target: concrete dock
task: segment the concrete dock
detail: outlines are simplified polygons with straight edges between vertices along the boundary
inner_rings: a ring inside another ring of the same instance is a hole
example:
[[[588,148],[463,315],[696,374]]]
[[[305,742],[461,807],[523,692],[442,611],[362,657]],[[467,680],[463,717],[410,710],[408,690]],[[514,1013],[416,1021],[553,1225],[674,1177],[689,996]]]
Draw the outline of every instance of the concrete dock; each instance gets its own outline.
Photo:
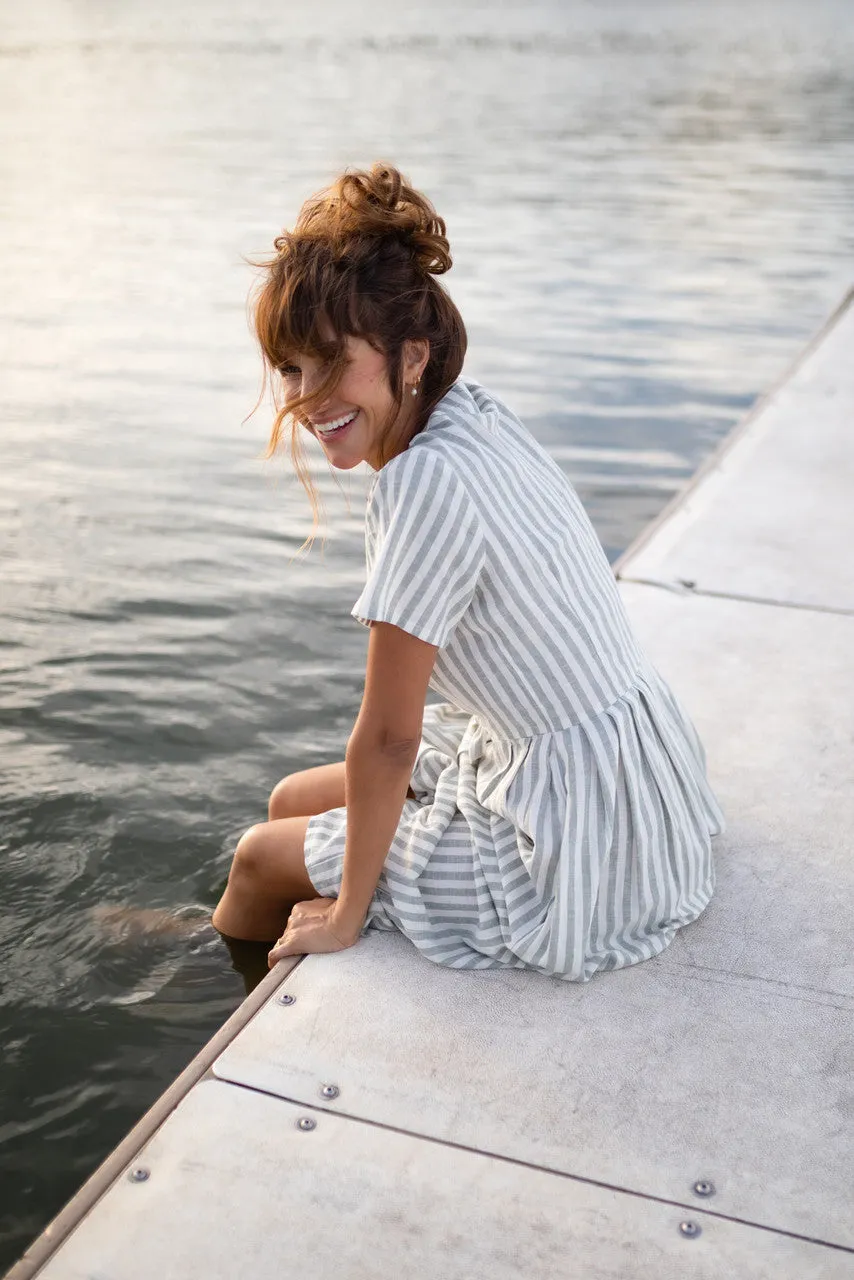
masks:
[[[8,1280],[131,1280],[293,1276],[322,1280],[406,1274],[407,1280],[579,1277],[621,1280],[644,1271],[667,1280],[824,1280],[854,1276],[854,574],[854,300],[850,295],[780,385],[751,412],[691,485],[615,567],[640,640],[689,710],[708,751],[711,778],[730,825],[716,843],[717,891],[708,909],[656,959],[576,985],[516,970],[458,971],[433,966],[400,935],[374,932],[345,952],[282,963],[267,978],[10,1272]]]

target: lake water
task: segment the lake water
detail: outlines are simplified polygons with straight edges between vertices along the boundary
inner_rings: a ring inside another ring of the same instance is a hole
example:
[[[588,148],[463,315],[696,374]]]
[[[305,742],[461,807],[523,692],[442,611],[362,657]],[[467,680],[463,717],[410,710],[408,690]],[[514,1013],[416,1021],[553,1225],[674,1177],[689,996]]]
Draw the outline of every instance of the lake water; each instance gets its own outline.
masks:
[[[2,552],[0,659],[0,1021],[0,1264],[11,1261],[237,1005],[244,985],[206,920],[240,832],[264,814],[269,788],[288,771],[340,758],[360,701],[367,634],[348,617],[364,576],[362,525],[368,468],[337,476],[313,453],[329,531],[325,547],[291,560],[312,525],[308,505],[285,460],[263,462],[269,408],[252,415],[261,369],[246,321],[247,257],[266,252],[304,198],[346,165],[391,159],[431,196],[447,221],[456,265],[447,281],[470,327],[468,371],[507,398],[575,481],[611,556],[623,549],[793,357],[854,279],[854,12],[848,0],[741,0],[694,6],[671,0],[394,3],[320,0],[302,6],[218,0],[48,0],[0,10],[0,545]],[[102,910],[122,903],[153,910],[133,932]],[[175,931],[154,928],[157,908],[177,922]]]

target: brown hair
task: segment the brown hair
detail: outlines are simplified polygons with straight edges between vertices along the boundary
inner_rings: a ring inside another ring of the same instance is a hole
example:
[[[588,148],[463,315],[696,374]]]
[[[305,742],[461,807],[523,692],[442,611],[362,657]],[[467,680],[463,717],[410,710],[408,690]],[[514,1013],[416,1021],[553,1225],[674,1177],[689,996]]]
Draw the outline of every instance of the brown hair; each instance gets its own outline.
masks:
[[[328,376],[312,394],[280,405],[275,382],[272,390],[277,411],[265,457],[271,457],[280,446],[285,420],[291,418],[291,461],[311,501],[314,523],[308,544],[314,539],[320,504],[300,446],[300,420],[322,404],[338,383],[346,366],[345,336],[362,337],[386,356],[390,388],[396,406],[380,437],[378,454],[381,467],[401,450],[393,428],[403,403],[402,353],[405,340],[427,339],[431,352],[421,380],[416,432],[422,429],[435,406],[460,375],[467,344],[466,331],[458,309],[436,277],[452,267],[445,225],[428,199],[412,187],[395,167],[377,162],[368,170],[345,171],[331,186],[304,202],[293,231],[284,230],[274,241],[277,256],[257,263],[265,272],[253,297],[253,322],[265,362],[265,380],[299,352],[328,362]]]

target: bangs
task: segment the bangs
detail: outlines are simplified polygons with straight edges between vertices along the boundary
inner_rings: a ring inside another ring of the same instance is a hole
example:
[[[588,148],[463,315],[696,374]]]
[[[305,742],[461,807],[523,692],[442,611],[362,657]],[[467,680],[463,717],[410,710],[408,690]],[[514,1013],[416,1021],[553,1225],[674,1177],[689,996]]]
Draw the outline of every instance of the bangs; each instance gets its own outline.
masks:
[[[289,360],[302,355],[308,355],[343,369],[346,336],[367,337],[355,280],[346,263],[334,259],[327,246],[320,241],[296,242],[289,236],[284,236],[276,243],[281,250],[256,298],[254,320],[259,343],[270,367],[280,371]]]

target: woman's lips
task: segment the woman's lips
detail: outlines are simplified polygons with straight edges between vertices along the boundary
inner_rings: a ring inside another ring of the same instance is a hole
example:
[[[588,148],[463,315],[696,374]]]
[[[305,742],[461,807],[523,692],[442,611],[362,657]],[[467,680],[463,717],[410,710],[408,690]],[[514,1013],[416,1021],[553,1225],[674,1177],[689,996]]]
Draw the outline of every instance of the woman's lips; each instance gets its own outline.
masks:
[[[338,438],[346,432],[358,416],[359,411],[355,410],[350,419],[337,428],[325,428],[320,424],[314,424],[316,434],[321,439],[331,439]]]

